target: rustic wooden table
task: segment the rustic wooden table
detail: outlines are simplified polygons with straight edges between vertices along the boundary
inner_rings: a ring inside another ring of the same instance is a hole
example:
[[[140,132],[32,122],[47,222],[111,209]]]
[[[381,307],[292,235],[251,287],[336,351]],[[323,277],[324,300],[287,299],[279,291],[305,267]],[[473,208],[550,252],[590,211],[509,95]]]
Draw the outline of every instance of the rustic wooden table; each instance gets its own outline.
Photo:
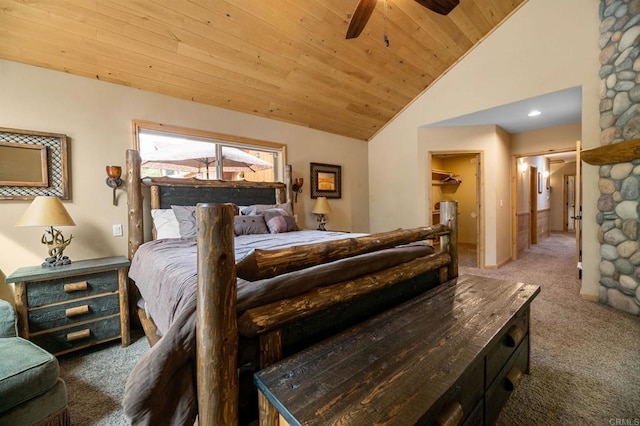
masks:
[[[460,276],[406,303],[265,369],[255,374],[255,381],[259,389],[290,425],[317,425],[332,424],[355,425],[381,424],[398,425],[431,424],[437,421],[455,420],[469,424],[492,424],[509,395],[529,368],[529,305],[539,291],[539,287],[521,283],[474,276]]]

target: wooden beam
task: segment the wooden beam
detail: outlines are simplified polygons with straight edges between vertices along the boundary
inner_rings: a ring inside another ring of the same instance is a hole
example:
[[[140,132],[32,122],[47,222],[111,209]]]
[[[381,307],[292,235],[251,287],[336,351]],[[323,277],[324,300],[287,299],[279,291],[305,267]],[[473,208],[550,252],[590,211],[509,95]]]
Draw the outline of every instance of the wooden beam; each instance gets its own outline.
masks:
[[[434,225],[434,226],[410,229],[402,229],[353,238],[302,245],[288,248],[268,250],[255,249],[237,264],[238,275],[242,278],[251,281],[272,277],[285,273],[303,269],[312,266],[362,254],[423,240],[435,238],[450,232],[446,225]]]
[[[603,146],[588,150],[581,151],[581,159],[589,164],[596,165],[600,165],[627,162],[640,158],[640,138]]]
[[[230,425],[238,425],[239,387],[237,370],[238,337],[236,308],[237,290],[234,249],[234,219],[235,209],[232,204],[199,204],[196,209],[198,274],[196,340],[198,419],[199,426]]]
[[[443,250],[445,250],[451,255],[451,261],[448,266],[448,280],[458,276],[458,232],[457,201],[443,201],[440,206],[441,218],[441,222],[442,226],[446,226],[452,231],[443,238],[442,245]]]
[[[126,165],[127,171],[126,175],[127,193],[128,215],[128,256],[131,261],[139,246],[144,242],[143,227],[143,209],[142,205],[143,201],[140,182],[140,157],[138,151],[134,150],[127,150]]]
[[[247,310],[238,318],[238,330],[244,336],[251,337],[283,326],[292,321],[305,317],[334,305],[344,303],[367,294],[374,292],[412,278],[422,273],[440,268],[447,265],[452,261],[448,253],[438,253],[410,261],[391,268],[329,286],[315,288],[299,296],[261,306]]]

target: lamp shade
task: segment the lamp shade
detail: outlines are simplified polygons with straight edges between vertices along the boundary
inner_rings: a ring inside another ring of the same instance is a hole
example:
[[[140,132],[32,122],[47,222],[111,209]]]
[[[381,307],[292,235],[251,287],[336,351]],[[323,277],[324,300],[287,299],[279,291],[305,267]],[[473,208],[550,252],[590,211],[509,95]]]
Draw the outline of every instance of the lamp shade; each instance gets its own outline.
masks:
[[[331,212],[331,209],[328,202],[326,197],[318,197],[315,202],[312,208],[312,213],[315,214],[327,214]]]
[[[51,196],[37,196],[32,202],[14,226],[75,226],[74,222],[62,203],[59,198]]]

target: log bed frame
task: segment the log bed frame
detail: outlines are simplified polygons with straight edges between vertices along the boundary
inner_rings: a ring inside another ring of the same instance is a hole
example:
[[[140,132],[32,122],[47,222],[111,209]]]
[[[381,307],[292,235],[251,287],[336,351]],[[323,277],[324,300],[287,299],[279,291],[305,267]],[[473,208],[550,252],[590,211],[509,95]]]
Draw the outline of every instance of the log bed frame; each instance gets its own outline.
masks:
[[[195,196],[199,202],[196,209],[198,278],[196,339],[198,422],[200,426],[238,424],[239,391],[237,361],[239,336],[258,337],[261,369],[283,359],[283,328],[294,321],[303,319],[396,285],[436,274],[436,286],[458,276],[457,243],[457,202],[441,203],[441,224],[409,230],[399,230],[362,237],[326,242],[276,250],[256,250],[253,268],[260,277],[271,276],[346,257],[421,240],[440,240],[440,249],[434,254],[374,273],[328,286],[316,288],[295,297],[236,313],[237,279],[234,252],[234,204],[269,204],[290,202],[291,168],[287,167],[284,183],[229,182],[163,178],[141,179],[139,153],[134,150],[127,150],[128,253],[130,260],[144,240],[143,184],[150,186],[150,208],[170,208],[170,204],[194,205]],[[260,425],[278,425],[278,412],[259,394],[258,398]],[[159,339],[152,321],[139,309],[139,317],[151,345]],[[131,301],[135,302],[139,296],[132,294]]]

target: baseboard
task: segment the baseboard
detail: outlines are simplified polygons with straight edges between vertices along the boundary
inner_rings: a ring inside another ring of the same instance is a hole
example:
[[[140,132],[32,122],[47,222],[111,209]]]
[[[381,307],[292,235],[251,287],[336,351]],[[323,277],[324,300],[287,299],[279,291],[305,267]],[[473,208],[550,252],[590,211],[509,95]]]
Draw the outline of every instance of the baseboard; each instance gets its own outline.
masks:
[[[599,296],[587,294],[580,292],[580,295],[583,299],[594,302],[600,302]]]
[[[481,269],[498,269],[504,266],[512,261],[511,257],[501,262],[496,265],[486,265]]]

